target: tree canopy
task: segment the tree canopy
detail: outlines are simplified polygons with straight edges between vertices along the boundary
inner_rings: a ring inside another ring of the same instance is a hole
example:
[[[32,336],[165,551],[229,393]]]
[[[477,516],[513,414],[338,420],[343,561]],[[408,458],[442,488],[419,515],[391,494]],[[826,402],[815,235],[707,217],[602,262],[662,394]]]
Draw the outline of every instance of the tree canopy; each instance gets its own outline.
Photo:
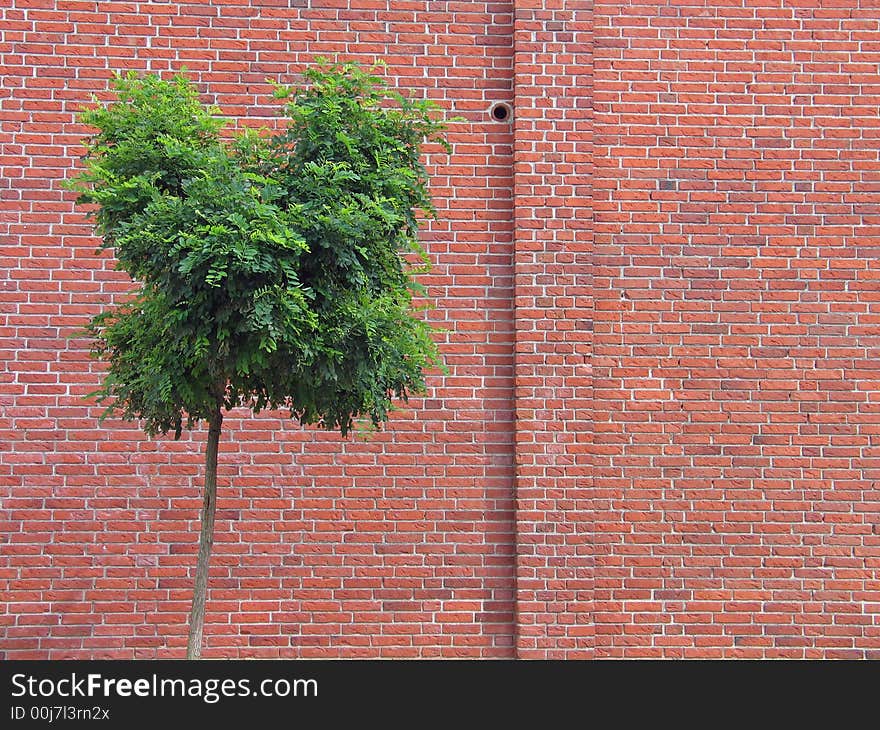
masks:
[[[431,101],[413,101],[388,88],[381,78],[353,64],[323,65],[305,70],[302,88],[275,87],[283,120],[276,129],[229,133],[215,108],[203,106],[193,85],[182,74],[170,79],[131,73],[115,77],[116,100],[81,113],[81,121],[99,130],[88,140],[84,171],[74,182],[79,204],[91,204],[96,231],[137,285],[130,299],[98,315],[87,325],[95,356],[109,363],[98,397],[126,419],[141,419],[148,434],[180,433],[221,408],[287,408],[299,422],[347,432],[360,416],[377,425],[386,419],[393,400],[424,389],[426,372],[441,363],[430,328],[412,304],[427,257],[418,240],[419,219],[434,214],[420,148],[427,139],[442,143],[443,126]]]

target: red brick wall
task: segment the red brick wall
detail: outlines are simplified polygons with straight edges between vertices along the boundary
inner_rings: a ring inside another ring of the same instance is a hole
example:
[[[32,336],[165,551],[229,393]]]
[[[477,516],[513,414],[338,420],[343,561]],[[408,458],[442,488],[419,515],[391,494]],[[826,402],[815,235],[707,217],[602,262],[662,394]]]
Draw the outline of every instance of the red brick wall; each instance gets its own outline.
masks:
[[[875,262],[880,250],[880,10],[866,3],[692,2],[594,3],[589,0],[450,2],[434,0],[235,0],[185,5],[74,0],[8,0],[0,4],[0,200],[0,655],[9,658],[178,657],[183,653],[196,547],[203,432],[175,442],[146,440],[133,424],[104,420],[82,398],[100,378],[74,329],[126,286],[61,187],[81,152],[74,112],[120,68],[168,72],[186,65],[206,96],[232,118],[269,121],[267,76],[289,82],[317,54],[387,62],[389,80],[467,119],[452,128],[453,156],[429,156],[440,217],[424,234],[435,268],[428,282],[450,372],[369,442],[301,430],[280,414],[226,419],[205,657],[366,657],[877,656],[880,651],[880,371],[880,290]],[[513,122],[495,122],[487,111],[496,100],[514,103]]]
[[[0,550],[0,651],[8,657],[156,657],[182,655],[197,536],[203,432],[175,442],[146,440],[133,424],[95,420],[99,412],[80,399],[98,382],[98,367],[86,360],[86,342],[68,335],[124,285],[105,256],[95,257],[95,240],[59,184],[77,162],[84,129],[74,123],[74,111],[118,69],[171,70],[186,65],[206,96],[232,117],[269,116],[267,77],[293,82],[299,69],[318,53],[368,61],[383,57],[391,83],[440,101],[449,113],[467,118],[450,132],[455,154],[430,158],[440,219],[425,235],[435,271],[429,281],[450,373],[424,401],[410,403],[385,432],[366,442],[302,430],[279,414],[253,419],[242,413],[224,421],[215,552],[211,570],[205,656],[511,656],[514,650],[513,400],[512,129],[487,115],[492,102],[512,100],[512,10],[510,2],[394,2],[313,2],[143,3],[18,0],[2,4],[0,113],[3,127],[2,294],[0,400],[2,527]]]
[[[873,2],[717,2],[597,3],[595,23],[595,108],[594,407],[595,632],[597,656],[860,657],[880,654],[880,282],[877,259],[880,252],[880,9]]]

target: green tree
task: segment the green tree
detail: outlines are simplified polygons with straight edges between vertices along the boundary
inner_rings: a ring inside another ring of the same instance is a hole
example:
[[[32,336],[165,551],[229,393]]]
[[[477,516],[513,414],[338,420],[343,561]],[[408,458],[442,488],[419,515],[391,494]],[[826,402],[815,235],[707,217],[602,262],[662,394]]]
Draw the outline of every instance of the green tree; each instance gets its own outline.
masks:
[[[276,129],[225,134],[216,109],[201,105],[196,91],[183,75],[165,81],[154,75],[116,75],[114,100],[81,113],[81,121],[98,130],[88,141],[83,172],[71,181],[79,204],[87,204],[98,235],[137,285],[129,299],[93,318],[86,328],[94,356],[108,363],[98,400],[125,419],[139,419],[148,435],[175,433],[204,421],[208,424],[201,530],[187,656],[200,658],[216,499],[218,451],[224,412],[233,408],[286,409],[300,422],[347,433],[358,419],[377,426],[386,421],[394,401],[425,390],[425,372],[442,364],[428,325],[419,316],[412,297],[421,292],[414,277],[427,269],[427,258],[418,241],[419,217],[434,215],[420,149],[425,141],[442,141],[443,124],[431,102],[409,100],[356,64],[332,65],[323,62],[305,72],[306,84],[298,89],[275,88],[284,122]]]

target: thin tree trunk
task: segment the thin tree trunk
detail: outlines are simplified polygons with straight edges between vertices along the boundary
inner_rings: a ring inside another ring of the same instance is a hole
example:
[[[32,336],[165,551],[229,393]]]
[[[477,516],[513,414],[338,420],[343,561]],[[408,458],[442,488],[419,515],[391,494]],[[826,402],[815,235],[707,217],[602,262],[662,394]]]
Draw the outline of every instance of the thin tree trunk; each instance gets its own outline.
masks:
[[[216,501],[218,452],[223,416],[219,404],[209,420],[209,429],[206,453],[206,465],[200,539],[195,584],[189,626],[189,632],[187,652],[187,659],[200,659],[202,646],[209,564],[213,543]]]

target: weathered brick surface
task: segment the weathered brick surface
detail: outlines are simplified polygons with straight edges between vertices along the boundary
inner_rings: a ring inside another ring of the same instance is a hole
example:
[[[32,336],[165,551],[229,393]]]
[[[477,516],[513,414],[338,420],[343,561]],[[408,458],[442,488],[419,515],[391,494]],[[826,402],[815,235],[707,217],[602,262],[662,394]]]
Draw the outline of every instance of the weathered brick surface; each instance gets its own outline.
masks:
[[[0,0],[0,533],[0,655],[9,658],[181,657],[194,567],[204,433],[177,441],[148,441],[134,425],[107,419],[82,399],[100,377],[75,329],[127,286],[60,185],[78,163],[83,130],[73,115],[120,68],[168,72],[187,66],[205,97],[239,123],[273,123],[266,77],[289,82],[316,55],[386,61],[389,80],[466,118],[452,128],[453,156],[428,155],[440,218],[425,231],[434,270],[428,282],[450,372],[368,442],[301,430],[278,413],[252,419],[242,412],[226,419],[205,657],[328,657],[860,657],[880,655],[880,278],[880,9],[867,2],[667,1],[662,2],[365,0],[237,0],[197,3]],[[499,100],[513,105],[513,121],[493,121],[488,109]]]
[[[880,651],[880,441],[880,295],[877,260],[880,249],[880,75],[880,7],[860,2],[711,2],[597,3],[595,29],[595,242],[594,439],[595,639],[597,656],[860,657]]]

